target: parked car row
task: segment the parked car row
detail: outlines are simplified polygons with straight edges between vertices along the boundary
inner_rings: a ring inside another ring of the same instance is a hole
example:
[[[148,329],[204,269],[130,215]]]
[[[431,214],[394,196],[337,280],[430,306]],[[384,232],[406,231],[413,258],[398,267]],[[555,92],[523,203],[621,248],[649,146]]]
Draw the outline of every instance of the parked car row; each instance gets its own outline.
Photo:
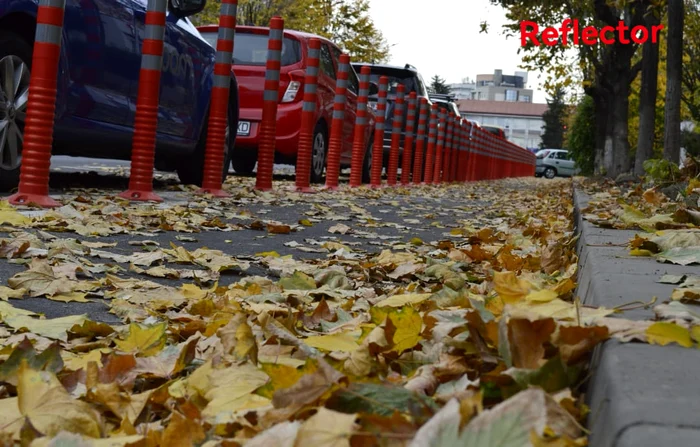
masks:
[[[53,154],[130,160],[145,23],[147,0],[76,0],[66,3],[56,105]],[[209,105],[211,96],[218,25],[195,28],[187,17],[202,10],[206,0],[169,0],[167,9],[158,118],[155,167],[159,170],[176,171],[183,183],[201,184]],[[322,182],[327,161],[330,127],[341,48],[327,39],[300,31],[284,30],[282,47],[275,162],[295,164],[297,155],[309,42],[314,37],[321,40],[316,123],[313,138],[311,181]],[[18,184],[37,13],[37,0],[0,0],[0,188],[11,189]],[[252,173],[257,163],[269,29],[265,27],[237,26],[235,36],[230,91],[229,124],[225,148],[224,177],[231,165],[238,174]],[[415,67],[408,65],[401,67],[357,62],[352,64],[349,75],[341,160],[341,167],[350,167],[359,85],[358,73],[364,64],[371,68],[370,111],[374,112],[380,76],[388,76],[389,82],[383,165],[388,166],[397,87],[403,85],[407,94],[415,92],[419,101],[424,98],[444,111],[461,118],[454,99],[448,95],[430,94],[423,78]],[[371,113],[365,136],[367,154],[372,152],[375,114]],[[369,181],[370,157],[365,157],[362,180]],[[400,157],[403,152],[407,112],[405,107]]]

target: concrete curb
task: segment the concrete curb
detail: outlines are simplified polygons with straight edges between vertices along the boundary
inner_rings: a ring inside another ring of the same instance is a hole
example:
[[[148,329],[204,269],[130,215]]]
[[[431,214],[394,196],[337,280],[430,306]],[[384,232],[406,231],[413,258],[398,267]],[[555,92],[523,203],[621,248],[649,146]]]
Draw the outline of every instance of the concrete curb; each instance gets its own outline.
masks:
[[[588,420],[588,427],[592,432],[589,441],[590,447],[647,447],[668,446],[679,447],[700,445],[700,388],[697,377],[700,367],[700,351],[676,346],[657,346],[635,343],[624,344],[611,340],[596,348],[591,365],[591,380],[588,386],[586,402],[591,410]],[[582,218],[581,210],[587,207],[589,199],[582,191],[574,190],[576,232],[580,235],[577,248],[579,256],[578,294],[584,304],[611,308],[635,301],[649,302],[656,295],[658,304],[668,300],[675,286],[657,283],[658,279],[665,274],[699,274],[697,266],[686,267],[659,263],[652,259],[630,257],[625,244],[638,232],[597,228]],[[622,314],[625,318],[638,320],[654,318],[652,309],[636,309]]]

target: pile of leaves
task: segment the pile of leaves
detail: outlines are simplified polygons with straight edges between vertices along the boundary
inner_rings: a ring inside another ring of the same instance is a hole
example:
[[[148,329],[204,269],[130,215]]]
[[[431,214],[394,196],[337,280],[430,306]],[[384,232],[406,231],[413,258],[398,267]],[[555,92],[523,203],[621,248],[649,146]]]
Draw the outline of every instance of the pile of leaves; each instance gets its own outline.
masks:
[[[667,321],[637,322],[620,319],[615,310],[583,306],[575,296],[576,262],[571,182],[528,179],[404,190],[343,191],[304,198],[322,211],[334,203],[394,195],[422,197],[439,206],[438,194],[479,204],[479,212],[448,232],[444,240],[398,243],[371,254],[337,242],[317,243],[318,258],[301,260],[271,252],[245,256],[202,248],[192,251],[174,243],[167,249],[146,240],[133,245],[144,249],[127,255],[110,252],[100,236],[122,233],[150,235],[154,231],[242,231],[263,226],[271,233],[289,233],[294,226],[245,218],[234,206],[253,201],[289,202],[288,190],[260,195],[237,179],[234,198],[213,202],[191,196],[191,202],[168,208],[123,203],[109,197],[88,200],[78,195],[60,210],[27,216],[4,204],[0,212],[8,237],[0,240],[0,253],[10,263],[26,266],[0,287],[0,436],[4,445],[59,446],[325,446],[586,445],[586,433],[582,425],[588,412],[580,396],[591,349],[606,339],[698,346],[700,316],[667,304],[658,314]],[[64,303],[103,301],[123,323],[109,324],[75,314],[52,319],[12,305],[12,301],[40,297]],[[372,223],[365,210],[353,204],[356,222],[334,225],[331,234],[361,233]],[[226,286],[220,284],[221,274],[228,271],[240,272],[242,279]],[[58,237],[62,231],[90,236],[91,240]],[[253,264],[266,270],[267,276],[246,275]],[[693,290],[696,279],[680,278],[681,288]],[[147,278],[172,279],[178,285],[165,285]]]

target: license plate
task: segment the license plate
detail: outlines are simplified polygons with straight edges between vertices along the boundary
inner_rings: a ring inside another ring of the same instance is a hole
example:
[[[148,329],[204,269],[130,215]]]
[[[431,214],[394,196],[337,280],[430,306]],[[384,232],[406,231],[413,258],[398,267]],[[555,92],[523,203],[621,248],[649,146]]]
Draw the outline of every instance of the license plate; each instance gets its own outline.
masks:
[[[238,122],[238,126],[237,135],[246,136],[250,134],[250,122],[244,121]]]

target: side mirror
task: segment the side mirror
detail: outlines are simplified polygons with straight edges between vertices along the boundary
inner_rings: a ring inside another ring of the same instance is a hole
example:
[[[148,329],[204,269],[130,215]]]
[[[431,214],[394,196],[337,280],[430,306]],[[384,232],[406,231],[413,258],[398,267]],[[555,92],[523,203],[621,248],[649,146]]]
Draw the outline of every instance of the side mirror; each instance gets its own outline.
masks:
[[[170,8],[173,13],[179,18],[187,17],[198,13],[202,11],[206,4],[206,0],[169,0]]]
[[[369,91],[369,96],[373,96],[378,95],[379,91],[379,88],[377,84],[373,82],[370,82]]]

